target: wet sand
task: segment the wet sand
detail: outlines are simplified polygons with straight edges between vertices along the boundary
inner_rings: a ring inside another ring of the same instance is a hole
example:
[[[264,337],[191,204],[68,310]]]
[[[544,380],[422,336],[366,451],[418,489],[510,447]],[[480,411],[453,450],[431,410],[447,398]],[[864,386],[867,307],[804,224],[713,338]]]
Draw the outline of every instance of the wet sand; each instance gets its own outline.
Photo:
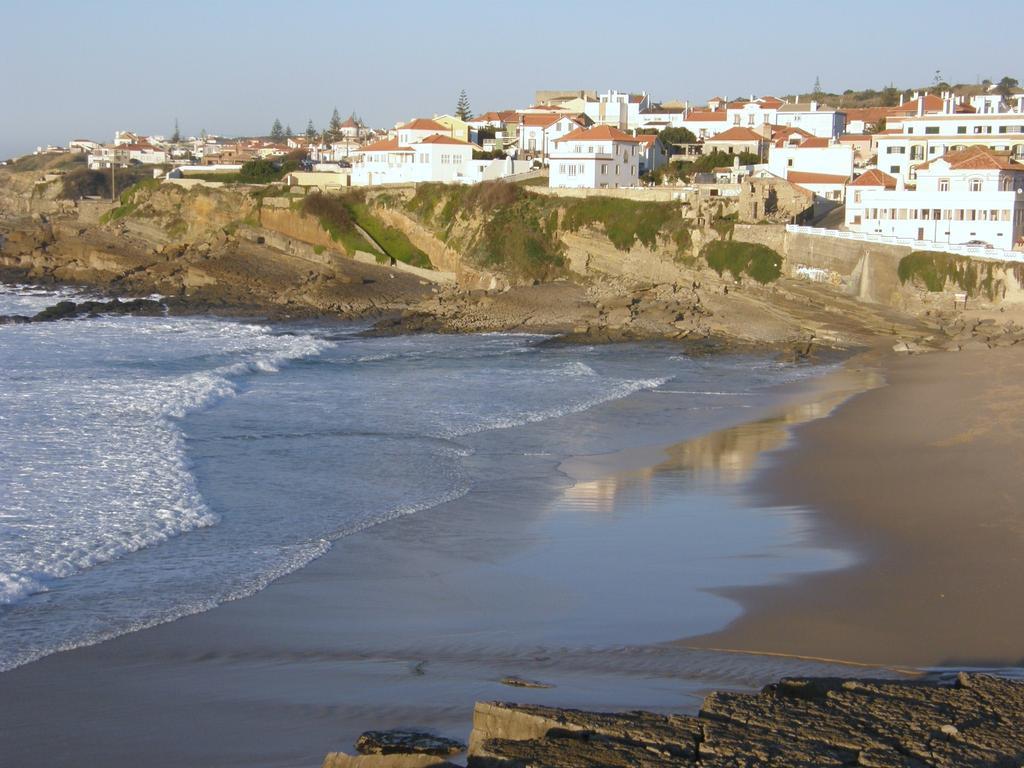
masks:
[[[765,509],[751,503],[745,487],[765,453],[786,444],[790,425],[823,416],[846,397],[872,384],[871,374],[848,369],[791,390],[758,419],[680,443],[632,448],[604,455],[572,458],[553,471],[549,459],[492,455],[506,473],[454,502],[346,537],[327,555],[248,599],[100,644],[51,656],[0,675],[0,754],[17,766],[45,757],[49,765],[160,766],[316,766],[330,750],[349,749],[357,733],[372,727],[418,727],[465,739],[474,700],[507,699],[557,706],[694,712],[710,689],[754,690],[786,674],[864,674],[865,669],[787,659],[689,650],[671,643],[674,638],[727,625],[741,613],[737,604],[714,593],[725,584],[757,584],[847,563],[846,554],[814,545],[812,515],[792,506]],[[662,413],[672,394],[646,393],[609,405],[633,416]],[[512,689],[499,683],[508,674],[553,684],[544,690]],[[601,422],[599,411],[566,418],[565,429]]]
[[[788,585],[723,590],[746,608],[744,615],[724,630],[682,644],[879,663],[930,666],[1021,666],[1024,654],[1024,350],[1013,348],[978,352],[940,353],[886,361],[888,385],[851,399],[827,419],[799,426],[793,445],[775,455],[761,474],[757,486],[764,503],[802,505],[817,510],[818,541],[855,547],[861,561],[852,568],[795,579]]]

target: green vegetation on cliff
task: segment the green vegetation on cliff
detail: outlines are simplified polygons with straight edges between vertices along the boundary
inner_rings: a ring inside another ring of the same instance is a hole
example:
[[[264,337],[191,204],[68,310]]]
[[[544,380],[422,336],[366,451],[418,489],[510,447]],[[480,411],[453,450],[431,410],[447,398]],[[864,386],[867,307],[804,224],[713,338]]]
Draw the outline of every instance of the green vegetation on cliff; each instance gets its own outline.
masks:
[[[486,182],[471,186],[457,186],[431,183],[419,185],[413,198],[406,203],[406,208],[431,227],[442,240],[452,242],[454,225],[461,218],[467,221],[475,217],[481,222],[460,233],[458,243],[451,243],[460,249],[473,261],[481,266],[501,268],[515,277],[541,280],[553,278],[564,272],[563,245],[557,236],[558,212],[544,197],[527,193],[521,186],[502,182]]]
[[[340,242],[350,255],[360,250],[371,254],[377,252],[359,230],[365,231],[390,257],[418,267],[430,269],[432,265],[427,255],[413,245],[406,235],[399,230],[386,225],[375,216],[367,205],[362,194],[354,192],[343,195],[311,194],[303,199],[301,208],[304,213],[317,217],[321,225],[336,242]]]
[[[486,182],[466,187],[438,184],[419,184],[414,196],[404,204],[406,209],[432,229],[440,239],[459,249],[480,266],[500,268],[518,278],[549,279],[563,273],[565,269],[563,234],[589,227],[603,232],[618,250],[628,251],[639,243],[651,250],[672,243],[677,257],[685,258],[691,244],[691,232],[678,204],[667,202],[642,202],[609,197],[568,198],[531,193],[521,185],[501,182]]]
[[[119,197],[119,206],[105,213],[100,219],[100,223],[106,223],[124,218],[136,211],[147,193],[159,187],[160,180],[149,177],[132,185],[123,191]]]
[[[727,271],[738,281],[744,274],[763,285],[776,280],[781,276],[782,256],[764,245],[727,240],[717,240],[708,243],[701,252],[708,265],[720,275]]]
[[[923,285],[930,292],[942,292],[949,285],[955,286],[972,298],[984,294],[990,301],[994,299],[999,287],[993,273],[997,264],[993,262],[980,263],[967,257],[944,253],[916,251],[902,258],[898,266],[898,276],[902,284],[909,282]],[[1002,264],[1001,267],[1019,272],[1024,272],[1018,264]]]

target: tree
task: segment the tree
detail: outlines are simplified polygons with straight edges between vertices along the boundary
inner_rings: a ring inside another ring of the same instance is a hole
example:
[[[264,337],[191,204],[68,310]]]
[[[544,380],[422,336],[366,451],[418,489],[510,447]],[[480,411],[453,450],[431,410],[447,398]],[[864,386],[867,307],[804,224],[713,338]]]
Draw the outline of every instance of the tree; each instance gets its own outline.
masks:
[[[881,99],[882,106],[890,107],[891,106],[897,106],[899,101],[900,91],[891,84],[889,86],[883,89]]]
[[[312,119],[309,119],[305,132],[305,136],[309,141],[313,141],[317,137],[317,132],[314,126]]]
[[[467,94],[464,88],[460,93],[457,104],[455,114],[460,120],[467,121],[472,120],[472,114]]]
[[[680,144],[693,144],[697,142],[696,136],[688,129],[684,127],[672,128],[671,127],[662,130],[659,134],[663,144],[674,155],[673,145]]]
[[[1003,76],[996,86],[997,92],[1002,96],[1007,99],[1012,96],[1019,83],[1017,79],[1007,76]]]
[[[328,133],[331,138],[337,138],[340,134],[342,122],[337,108],[335,108],[329,121]]]
[[[945,83],[940,69],[936,69],[934,75],[933,79],[933,83],[934,87],[938,88]]]
[[[243,164],[239,172],[239,180],[245,183],[265,184],[278,179],[281,174],[271,161],[260,159],[254,159]]]
[[[288,138],[292,138],[294,135],[293,131],[290,125],[290,124],[286,126],[285,131],[285,137]]]
[[[279,119],[275,118],[275,119],[270,132],[270,137],[275,140],[279,140],[285,137],[284,129]]]
[[[171,142],[175,144],[181,142],[181,137],[178,120],[179,119],[175,118],[175,124],[174,131],[171,138]]]

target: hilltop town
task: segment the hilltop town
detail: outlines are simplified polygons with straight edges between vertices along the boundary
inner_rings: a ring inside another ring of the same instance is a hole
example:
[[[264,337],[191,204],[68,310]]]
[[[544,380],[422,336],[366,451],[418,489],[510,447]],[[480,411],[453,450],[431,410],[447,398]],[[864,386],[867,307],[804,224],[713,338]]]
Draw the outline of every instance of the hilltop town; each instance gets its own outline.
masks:
[[[863,341],[862,335],[820,311],[855,298],[844,314],[874,328],[888,325],[906,349],[918,348],[929,333],[875,316],[864,321],[864,303],[882,305],[918,319],[960,308],[1007,310],[1018,298],[1024,240],[1024,91],[1008,76],[998,83],[838,96],[819,92],[788,97],[711,98],[704,103],[657,102],[647,93],[539,90],[529,106],[473,114],[463,92],[453,113],[414,117],[388,128],[371,128],[354,113],[344,120],[336,109],[325,129],[296,134],[276,119],[268,136],[230,139],[213,135],[160,137],[118,130],[110,143],[79,139],[9,162],[0,171],[0,235],[7,235],[1,266],[29,279],[87,283],[119,291],[156,291],[200,304],[348,316],[401,314],[395,329],[487,330],[521,328],[613,337],[706,337],[717,333],[756,342]],[[539,283],[553,287],[513,302],[501,293]],[[387,290],[373,270],[391,270]]]

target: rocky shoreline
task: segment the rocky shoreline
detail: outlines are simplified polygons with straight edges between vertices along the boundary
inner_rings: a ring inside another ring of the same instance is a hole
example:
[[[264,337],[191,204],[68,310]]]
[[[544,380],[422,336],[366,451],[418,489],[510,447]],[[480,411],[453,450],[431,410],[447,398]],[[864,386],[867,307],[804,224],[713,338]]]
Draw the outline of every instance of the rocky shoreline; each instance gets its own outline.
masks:
[[[1024,683],[978,674],[961,673],[950,679],[903,681],[820,678],[785,678],[756,694],[712,693],[706,698],[698,716],[662,715],[647,712],[599,713],[495,702],[477,702],[466,761],[469,768],[583,768],[593,766],[703,766],[707,768],[782,766],[789,768],[821,768],[839,766],[966,768],[1019,766],[1024,760]],[[404,754],[395,750],[396,740],[383,739],[389,750],[366,749],[367,754],[329,753],[322,768],[429,768],[449,765],[451,741],[432,741],[417,733]],[[381,734],[376,731],[373,739],[361,741],[362,747],[382,743]]]

